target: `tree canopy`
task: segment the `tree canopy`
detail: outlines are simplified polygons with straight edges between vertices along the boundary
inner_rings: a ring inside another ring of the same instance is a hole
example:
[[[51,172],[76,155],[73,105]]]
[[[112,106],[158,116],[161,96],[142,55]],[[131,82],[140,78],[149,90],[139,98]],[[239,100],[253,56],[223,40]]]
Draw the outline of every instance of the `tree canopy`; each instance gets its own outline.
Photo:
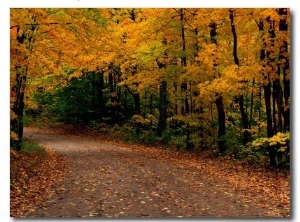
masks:
[[[154,136],[164,143],[173,142],[179,148],[190,150],[212,149],[223,155],[227,154],[260,162],[268,158],[268,162],[273,166],[283,167],[289,165],[290,95],[290,10],[285,8],[254,9],[238,8],[203,9],[199,8],[98,8],[86,8],[82,9],[70,8],[24,8],[10,10],[10,27],[11,145],[13,149],[19,150],[23,135],[24,116],[44,117],[63,122],[89,124],[97,124],[99,128],[105,124],[128,124],[137,136],[146,140]]]

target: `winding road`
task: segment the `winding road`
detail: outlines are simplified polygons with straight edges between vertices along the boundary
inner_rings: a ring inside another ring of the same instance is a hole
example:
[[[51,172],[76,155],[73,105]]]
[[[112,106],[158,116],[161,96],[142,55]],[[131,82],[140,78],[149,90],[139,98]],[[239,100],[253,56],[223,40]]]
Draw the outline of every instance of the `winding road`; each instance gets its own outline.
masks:
[[[165,217],[173,218],[178,217],[261,217],[275,216],[268,211],[252,202],[244,201],[242,193],[225,181],[215,178],[199,169],[195,169],[187,165],[181,164],[170,158],[157,158],[158,155],[164,155],[164,152],[157,149],[153,151],[138,148],[134,146],[117,144],[86,137],[66,135],[48,131],[26,128],[23,135],[66,157],[68,169],[63,180],[57,184],[52,196],[44,201],[42,205],[30,216],[35,217],[121,217],[129,218],[144,217],[154,217],[158,218]]]

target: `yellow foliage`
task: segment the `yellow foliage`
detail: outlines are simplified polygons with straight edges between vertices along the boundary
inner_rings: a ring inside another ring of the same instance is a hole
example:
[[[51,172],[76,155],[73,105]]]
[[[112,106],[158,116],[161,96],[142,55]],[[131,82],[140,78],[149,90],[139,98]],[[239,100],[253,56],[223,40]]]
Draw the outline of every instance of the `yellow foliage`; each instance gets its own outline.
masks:
[[[10,139],[15,141],[19,140],[19,138],[17,134],[13,131],[10,131]]]
[[[13,120],[17,118],[17,116],[11,108],[10,110],[10,120]]]
[[[277,134],[272,137],[268,140],[270,146],[273,146],[278,144],[283,145],[285,145],[280,147],[286,147],[287,142],[289,142],[290,138],[290,133],[288,132],[284,133],[278,132]]]

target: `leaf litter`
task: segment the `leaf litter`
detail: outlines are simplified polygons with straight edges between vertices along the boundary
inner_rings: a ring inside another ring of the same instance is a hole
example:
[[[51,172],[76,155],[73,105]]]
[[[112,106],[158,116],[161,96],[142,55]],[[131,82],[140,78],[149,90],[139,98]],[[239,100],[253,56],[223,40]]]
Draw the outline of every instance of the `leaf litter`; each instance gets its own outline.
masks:
[[[145,182],[140,173],[134,171],[128,177],[130,181],[135,180],[140,190],[148,185],[150,189],[137,193],[132,192],[126,183],[126,177],[119,179],[123,190],[115,191],[114,177],[120,177],[120,172],[116,173],[116,166],[100,166],[96,172],[101,174],[102,178],[108,181],[92,181],[88,187],[82,187],[83,192],[100,192],[89,186],[93,183],[104,188],[101,192],[105,192],[100,199],[101,208],[99,213],[91,212],[81,217],[101,216],[108,217],[127,217],[134,207],[134,203],[128,203],[128,199],[132,200],[136,197],[140,208],[143,208],[136,216],[147,217],[155,215],[145,210],[142,206],[156,208],[153,212],[160,211],[157,215],[164,217],[177,217],[196,216],[192,213],[188,213],[193,209],[200,211],[205,215],[215,216],[226,215],[231,216],[224,208],[215,210],[213,206],[198,207],[193,203],[181,205],[191,201],[187,199],[193,194],[185,194],[186,190],[179,187],[182,191],[167,189],[168,183],[164,183],[158,168],[148,169],[145,160],[158,161],[166,165],[164,171],[168,171],[170,175],[178,177],[174,181],[175,187],[183,183],[190,188],[190,193],[206,186],[210,193],[202,194],[210,202],[210,195],[216,195],[212,202],[223,201],[226,207],[228,199],[233,199],[232,204],[237,205],[242,205],[249,217],[253,205],[265,210],[265,215],[253,213],[253,216],[290,217],[290,176],[288,171],[279,171],[254,167],[222,157],[213,157],[206,155],[198,155],[191,153],[185,153],[167,150],[162,147],[151,147],[129,144],[104,138],[97,138],[84,134],[67,137],[70,139],[74,138],[91,141],[98,142],[116,147],[120,147],[122,151],[126,150],[130,153],[125,153],[113,149],[109,150],[119,159],[130,168],[142,169],[141,173],[156,177]],[[23,179],[11,183],[11,215],[17,217],[21,217],[29,214],[34,215],[35,206],[42,202],[45,195],[44,190],[53,190],[47,194],[49,200],[54,193],[55,181],[59,178],[64,179],[63,170],[65,166],[65,159],[48,149],[47,161],[43,161],[44,167],[38,167],[39,172],[29,180],[27,179],[29,173],[20,166],[19,177]],[[179,171],[184,169],[184,175],[179,177],[173,170],[174,166]],[[169,208],[171,201],[173,209]],[[234,206],[230,206],[234,211]],[[224,200],[225,196],[229,198]]]

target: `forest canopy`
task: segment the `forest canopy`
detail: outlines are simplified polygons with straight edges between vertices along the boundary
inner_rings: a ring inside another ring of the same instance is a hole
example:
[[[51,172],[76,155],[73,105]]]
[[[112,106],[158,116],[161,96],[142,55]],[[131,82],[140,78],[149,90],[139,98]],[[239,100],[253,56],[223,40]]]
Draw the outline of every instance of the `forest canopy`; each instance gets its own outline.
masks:
[[[114,127],[143,142],[159,142],[175,146],[178,149],[199,151],[212,150],[221,155],[227,155],[248,160],[260,164],[268,162],[273,167],[289,167],[290,137],[290,10],[286,8],[222,8],[218,9],[182,8],[98,8],[37,8],[12,8],[10,12],[10,93],[11,149],[21,150],[24,122],[30,118],[90,126],[102,132]]]

